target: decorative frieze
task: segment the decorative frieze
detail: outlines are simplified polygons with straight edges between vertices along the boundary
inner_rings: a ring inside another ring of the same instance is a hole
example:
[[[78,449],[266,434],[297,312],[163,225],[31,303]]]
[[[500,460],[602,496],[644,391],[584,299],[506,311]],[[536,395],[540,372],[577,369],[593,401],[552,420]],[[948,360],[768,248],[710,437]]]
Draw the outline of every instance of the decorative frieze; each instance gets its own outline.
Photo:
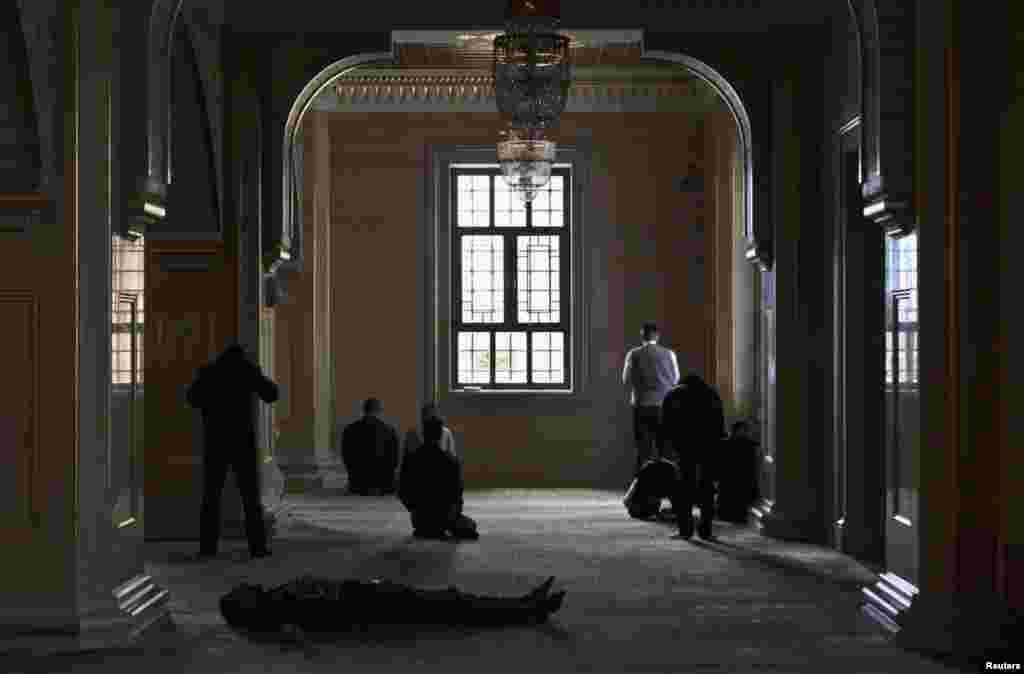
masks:
[[[334,90],[340,102],[347,104],[437,100],[450,105],[476,101],[493,101],[495,95],[493,78],[489,75],[411,75],[372,75],[357,77],[344,77],[335,83]],[[638,83],[627,81],[577,81],[570,87],[569,98],[615,100],[636,97],[676,98],[693,96],[697,93],[695,83],[689,80]]]

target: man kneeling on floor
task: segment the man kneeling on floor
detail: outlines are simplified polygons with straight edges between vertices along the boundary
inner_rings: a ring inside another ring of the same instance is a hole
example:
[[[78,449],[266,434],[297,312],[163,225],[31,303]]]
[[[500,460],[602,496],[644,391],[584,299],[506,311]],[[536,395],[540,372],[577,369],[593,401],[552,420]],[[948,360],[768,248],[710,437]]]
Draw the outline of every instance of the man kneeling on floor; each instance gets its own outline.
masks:
[[[424,421],[424,441],[422,445],[405,456],[402,465],[399,484],[399,498],[410,514],[415,536],[422,538],[474,540],[478,538],[475,521],[463,514],[463,487],[461,462],[441,447],[444,424],[441,419],[434,417]]]

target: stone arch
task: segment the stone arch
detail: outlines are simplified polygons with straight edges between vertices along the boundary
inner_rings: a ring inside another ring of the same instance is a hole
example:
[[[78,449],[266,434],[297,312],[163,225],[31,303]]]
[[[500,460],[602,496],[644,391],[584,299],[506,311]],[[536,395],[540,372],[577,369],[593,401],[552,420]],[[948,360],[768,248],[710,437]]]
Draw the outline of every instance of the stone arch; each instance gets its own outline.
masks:
[[[879,29],[877,12],[874,0],[847,0],[847,6],[856,24],[859,44],[861,83],[861,124],[862,132],[865,197],[869,189],[873,192],[880,191],[882,181],[880,155],[880,94],[878,86],[879,78]]]
[[[713,89],[728,108],[737,127],[743,171],[743,234],[747,241],[748,248],[753,248],[757,259],[767,268],[771,267],[771,253],[764,239],[757,236],[754,224],[753,208],[754,178],[752,132],[749,114],[739,95],[727,79],[712,67],[697,59],[681,53],[665,51],[645,51],[642,57],[674,64],[688,71]]]
[[[176,25],[184,0],[155,0],[150,18],[147,47],[147,169],[144,190],[150,197],[158,199],[161,207],[166,203],[167,187],[171,183],[170,138],[171,56]]]
[[[200,82],[202,93],[201,97],[203,118],[209,138],[212,168],[214,197],[217,207],[218,225],[223,231],[224,193],[223,121],[223,96],[219,74],[220,68],[220,47],[215,35],[211,34],[210,24],[197,20],[190,11],[182,11],[182,22],[197,65],[197,77]],[[168,157],[168,170],[170,171],[170,157]]]
[[[55,195],[47,193],[54,187],[56,171],[56,154],[58,150],[55,145],[56,134],[62,121],[57,114],[57,93],[60,89],[59,60],[52,55],[59,53],[55,41],[55,25],[59,18],[55,3],[19,1],[16,6],[21,20],[17,28],[21,32],[24,40],[31,85],[32,110],[38,142],[37,189],[53,199]]]
[[[297,142],[303,118],[317,96],[336,79],[357,66],[373,63],[383,63],[394,62],[393,54],[389,52],[375,52],[349,56],[334,62],[325,67],[304,86],[291,106],[285,125],[282,150],[282,239],[281,244],[292,257],[301,260],[302,254],[302,232],[300,207],[302,202],[302,173],[301,142]]]
[[[349,56],[334,62],[322,69],[301,91],[292,105],[285,125],[282,150],[283,166],[282,216],[283,220],[282,236],[286,245],[294,241],[295,254],[302,255],[301,228],[298,222],[298,204],[302,202],[301,159],[297,154],[297,139],[303,117],[317,95],[339,77],[358,66],[367,64],[393,62],[393,55],[387,51]],[[768,268],[771,264],[771,253],[755,234],[753,215],[753,180],[754,176],[752,135],[749,115],[741,98],[726,78],[710,66],[699,60],[681,53],[665,51],[644,51],[643,58],[675,64],[693,74],[711,87],[727,105],[737,125],[743,169],[744,190],[743,221],[743,233],[749,245],[756,248],[757,258]]]

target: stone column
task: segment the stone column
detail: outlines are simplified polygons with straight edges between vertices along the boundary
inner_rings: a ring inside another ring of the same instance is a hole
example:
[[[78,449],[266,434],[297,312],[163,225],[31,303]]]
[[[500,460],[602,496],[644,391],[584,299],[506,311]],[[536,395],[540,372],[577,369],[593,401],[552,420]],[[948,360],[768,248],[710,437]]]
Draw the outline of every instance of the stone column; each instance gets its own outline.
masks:
[[[773,93],[773,160],[772,164],[775,234],[774,238],[776,387],[774,454],[775,500],[770,512],[761,520],[767,535],[786,540],[819,541],[822,526],[816,504],[815,486],[820,477],[811,474],[809,463],[810,442],[807,408],[810,401],[806,297],[802,296],[800,246],[801,228],[811,224],[802,220],[801,193],[803,170],[801,164],[801,136],[795,121],[797,110],[797,85],[791,73],[784,69]]]
[[[337,484],[341,474],[340,449],[335,447],[335,429],[337,417],[335,402],[334,345],[332,339],[333,314],[332,241],[331,233],[332,191],[331,145],[329,119],[326,114],[312,114],[306,123],[312,126],[314,152],[308,159],[313,176],[312,236],[307,239],[311,242],[313,301],[313,371],[314,405],[313,459],[322,484]]]
[[[117,101],[124,85],[114,53],[115,36],[131,33],[134,26],[117,26],[124,17],[108,0],[84,0],[72,3],[40,0],[22,4],[26,22],[57,38],[51,49],[32,55],[56,64],[53,80],[40,83],[56,92],[60,112],[61,140],[55,143],[57,207],[42,218],[37,230],[0,244],[12,252],[9,268],[22,275],[12,292],[10,276],[0,274],[0,309],[5,324],[18,320],[10,346],[26,385],[18,388],[27,417],[15,419],[13,438],[5,438],[21,470],[11,471],[14,507],[5,509],[4,535],[8,548],[2,575],[0,621],[1,649],[39,653],[126,645],[147,628],[167,618],[168,593],[145,574],[142,553],[142,471],[134,459],[131,442],[116,442],[111,415],[111,226],[119,194],[112,161],[123,139],[117,136]],[[43,404],[47,413],[44,421],[38,415]]]

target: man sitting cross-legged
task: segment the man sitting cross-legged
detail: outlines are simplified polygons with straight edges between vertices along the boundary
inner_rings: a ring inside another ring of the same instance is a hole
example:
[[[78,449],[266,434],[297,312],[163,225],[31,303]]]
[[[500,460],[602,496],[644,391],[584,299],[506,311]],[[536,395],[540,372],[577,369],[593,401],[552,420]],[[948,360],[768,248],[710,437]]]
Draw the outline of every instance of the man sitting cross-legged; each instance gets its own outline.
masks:
[[[364,495],[374,493],[394,493],[395,474],[398,467],[400,450],[397,432],[379,417],[383,410],[381,401],[376,398],[369,398],[363,404],[364,417],[346,426],[342,435],[342,456],[348,476],[350,491]]]
[[[434,417],[424,421],[424,441],[422,445],[405,456],[402,465],[399,484],[399,498],[410,513],[415,536],[422,538],[446,539],[450,536],[456,539],[475,540],[478,536],[475,522],[463,514],[463,481],[460,461],[441,446],[444,424],[441,419]]]

